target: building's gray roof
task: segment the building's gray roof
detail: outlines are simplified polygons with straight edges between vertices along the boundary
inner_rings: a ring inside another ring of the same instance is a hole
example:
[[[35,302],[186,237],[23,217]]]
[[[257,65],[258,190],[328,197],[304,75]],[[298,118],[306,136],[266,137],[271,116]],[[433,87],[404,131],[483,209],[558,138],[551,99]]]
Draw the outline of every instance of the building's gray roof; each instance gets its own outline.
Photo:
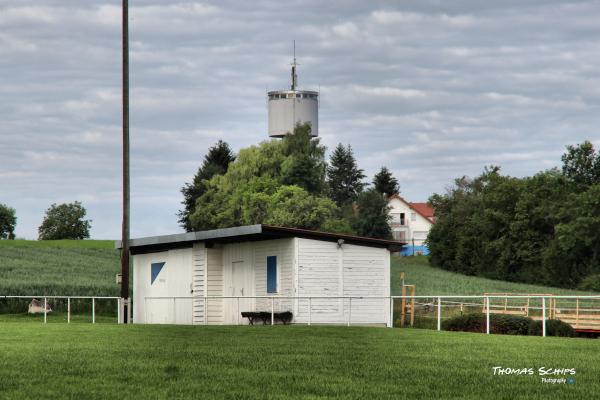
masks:
[[[374,247],[383,247],[393,250],[398,250],[404,243],[394,241],[341,234],[302,229],[257,224],[251,225],[194,232],[132,239],[130,241],[130,249],[134,252],[138,250],[154,250],[190,246],[195,242],[209,241],[214,242],[233,242],[252,241],[290,237],[304,237],[318,240],[333,241],[343,240],[344,242]],[[121,241],[116,241],[116,248],[121,248]]]

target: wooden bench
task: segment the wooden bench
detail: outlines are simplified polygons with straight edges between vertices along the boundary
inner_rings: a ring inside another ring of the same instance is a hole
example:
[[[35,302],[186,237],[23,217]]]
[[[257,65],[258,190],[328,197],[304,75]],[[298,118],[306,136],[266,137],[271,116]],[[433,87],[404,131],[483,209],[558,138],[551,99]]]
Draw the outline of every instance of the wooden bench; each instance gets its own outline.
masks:
[[[248,318],[250,325],[254,325],[255,322],[262,321],[264,325],[270,324],[273,315],[274,322],[279,321],[286,325],[290,323],[292,319],[293,315],[290,311],[281,312],[277,312],[273,313],[264,311],[257,311],[255,312],[241,312],[242,318]]]
[[[595,314],[583,312],[583,314],[580,309],[579,312],[571,312],[564,310],[558,309],[555,314],[556,318],[571,325],[575,330],[596,331],[600,331],[600,314]]]

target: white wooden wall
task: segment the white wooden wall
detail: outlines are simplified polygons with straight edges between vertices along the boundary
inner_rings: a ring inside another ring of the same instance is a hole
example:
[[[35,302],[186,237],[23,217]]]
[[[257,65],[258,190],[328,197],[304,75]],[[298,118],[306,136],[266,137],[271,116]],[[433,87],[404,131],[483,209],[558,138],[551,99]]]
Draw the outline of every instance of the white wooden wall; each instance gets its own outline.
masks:
[[[343,290],[344,296],[373,296],[390,297],[390,264],[389,251],[385,249],[344,244],[341,250],[343,254]],[[344,312],[344,320],[351,318],[351,323],[374,324],[388,323],[389,318],[389,299],[353,299],[351,315],[348,301],[346,301]]]
[[[298,238],[298,296],[389,296],[390,292],[389,273],[389,251],[385,249],[345,244],[340,247],[334,242],[329,242]],[[351,323],[374,324],[387,324],[389,311],[389,300],[357,299],[352,301],[352,313],[350,317],[350,300],[326,299],[312,299],[311,304],[311,323],[347,323],[351,316]],[[308,323],[308,300],[299,300],[294,322],[301,323]]]
[[[192,269],[193,271],[193,279],[193,324],[203,324],[205,320],[205,310],[204,297],[206,293],[206,252],[204,243],[195,243],[193,247],[193,255],[192,259],[193,265]]]
[[[191,299],[151,299],[146,297],[186,297],[190,296],[192,277],[192,248],[177,249],[156,253],[133,255],[133,292],[134,296],[133,309],[133,323],[182,324],[192,324],[192,308]],[[151,284],[151,263],[166,262],[153,284]]]
[[[272,240],[253,242],[254,252],[255,290],[256,296],[295,296],[294,287],[295,278],[294,271],[295,249],[295,238]],[[267,256],[277,256],[277,284],[278,292],[274,294],[267,293]],[[290,311],[294,313],[294,304],[293,300],[275,299],[274,306],[276,312]],[[260,299],[256,301],[255,310],[260,311],[271,311],[271,300]]]

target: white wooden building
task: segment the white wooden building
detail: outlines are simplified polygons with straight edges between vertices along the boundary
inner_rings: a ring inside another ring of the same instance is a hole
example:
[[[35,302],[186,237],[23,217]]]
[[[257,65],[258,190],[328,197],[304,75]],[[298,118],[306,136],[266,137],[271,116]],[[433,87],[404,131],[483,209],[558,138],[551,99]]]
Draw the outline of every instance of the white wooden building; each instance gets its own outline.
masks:
[[[133,323],[196,324],[245,324],[249,321],[240,317],[243,311],[271,311],[272,305],[275,312],[291,311],[293,315],[292,323],[337,324],[368,324],[387,325],[389,321],[390,271],[390,251],[397,251],[400,246],[398,242],[299,229],[261,225],[239,227],[131,240],[130,248],[133,260]]]

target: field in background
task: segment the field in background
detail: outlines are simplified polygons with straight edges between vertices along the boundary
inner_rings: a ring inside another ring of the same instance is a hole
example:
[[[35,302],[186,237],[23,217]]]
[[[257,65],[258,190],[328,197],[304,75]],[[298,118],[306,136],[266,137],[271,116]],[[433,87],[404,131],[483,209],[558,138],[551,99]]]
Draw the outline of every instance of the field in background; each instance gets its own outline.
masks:
[[[39,325],[14,323],[0,325],[0,352],[3,356],[0,376],[2,397],[13,399],[49,398],[62,399],[80,398],[91,399],[119,398],[136,399],[176,398],[255,399],[320,398],[363,399],[410,398],[444,399],[449,398],[472,399],[525,399],[594,398],[600,390],[600,368],[596,355],[600,350],[600,342],[592,340],[507,336],[378,328],[277,326],[231,327],[148,326],[60,324]],[[543,384],[536,370],[540,368],[575,368],[574,384]],[[494,376],[492,370],[495,366],[535,369],[535,376]]]
[[[0,241],[0,295],[50,295],[117,296],[119,292],[114,276],[120,271],[119,252],[114,249],[114,242],[90,240],[80,241],[17,241]],[[406,283],[417,285],[417,295],[479,295],[488,292],[575,294],[590,294],[577,291],[493,280],[462,275],[430,267],[426,257],[400,257],[392,256],[392,294],[400,295],[400,271],[406,272]],[[24,313],[29,300],[17,301],[0,298],[0,313]],[[74,301],[71,308],[75,312],[89,313],[91,308],[90,301]],[[100,301],[97,306],[98,312],[115,313],[116,306],[110,301]],[[66,301],[53,301],[52,306],[59,311],[66,311]]]
[[[81,241],[72,240],[56,241],[33,241],[18,240],[14,241],[0,241],[0,295],[71,296],[118,296],[119,290],[114,277],[120,270],[119,252],[114,249],[114,242],[89,240]],[[26,313],[28,300],[4,299],[0,297],[0,312]],[[89,313],[91,308],[90,301],[78,300],[72,303],[72,311]],[[100,301],[97,306],[98,312],[116,313],[115,302]],[[50,301],[53,309],[66,310],[66,301]]]
[[[583,295],[596,293],[559,288],[503,281],[464,275],[431,267],[426,256],[418,256],[414,257],[392,257],[391,272],[392,295],[400,295],[400,272],[406,272],[405,284],[416,284],[416,295],[481,295],[486,292],[503,293],[540,294],[571,295]]]
[[[118,288],[115,282],[115,275],[120,270],[119,259],[119,253],[114,248],[114,241],[22,241],[0,241],[0,295],[60,295],[111,296],[118,295]]]
[[[0,249],[13,247],[28,248],[52,248],[75,249],[103,249],[114,250],[115,241],[109,240],[49,240],[45,241],[23,240],[8,241],[4,240],[0,242]]]

